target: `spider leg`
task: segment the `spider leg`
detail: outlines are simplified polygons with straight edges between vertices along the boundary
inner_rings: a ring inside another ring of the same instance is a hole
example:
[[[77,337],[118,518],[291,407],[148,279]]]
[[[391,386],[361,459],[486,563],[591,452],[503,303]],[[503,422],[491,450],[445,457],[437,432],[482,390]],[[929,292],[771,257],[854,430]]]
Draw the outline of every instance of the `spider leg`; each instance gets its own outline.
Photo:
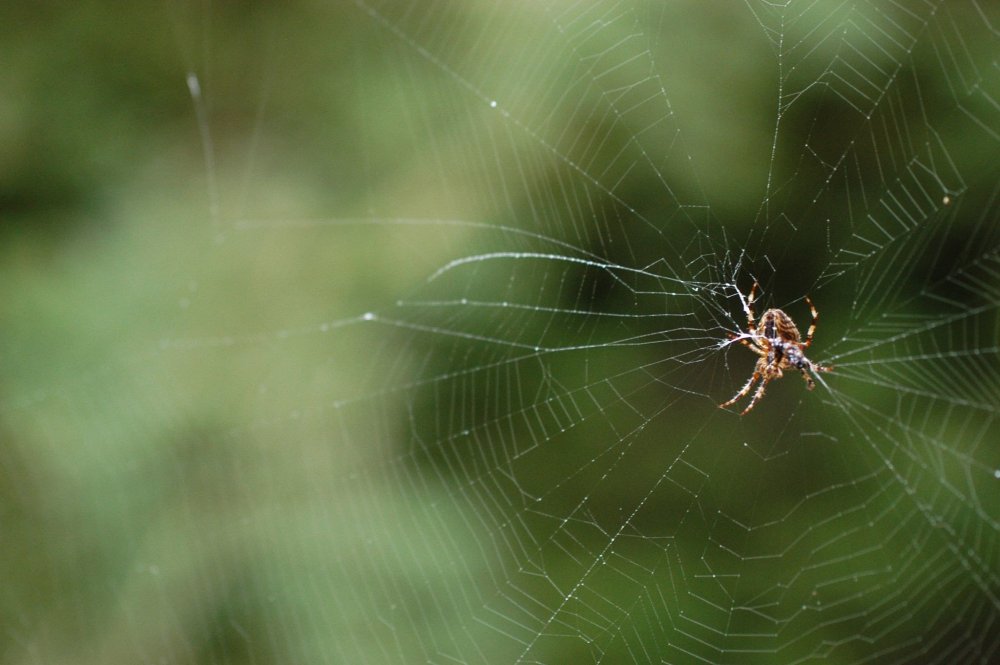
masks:
[[[758,371],[754,371],[754,372],[748,381],[739,392],[734,395],[732,399],[719,405],[719,408],[724,408],[733,404],[742,397],[748,394],[753,385],[761,376]]]
[[[815,384],[814,380],[810,377],[806,368],[801,368],[800,370],[804,379],[806,383],[807,389],[811,391],[815,389]]]
[[[766,387],[770,379],[766,377],[764,377],[753,397],[746,408],[742,411],[740,415],[746,415],[764,395]]]
[[[819,372],[829,372],[833,370],[833,366],[824,366],[814,363],[810,363],[808,369],[804,367],[799,369],[800,370],[807,385],[807,390],[813,390],[815,387],[815,383],[812,377],[808,375],[808,371]]]
[[[802,348],[808,348],[812,342],[814,333],[817,327],[818,317],[818,312],[809,297],[805,295],[805,300],[811,309],[812,321],[807,333],[805,341],[802,344]]]
[[[834,369],[834,365],[827,366],[823,366],[812,362],[810,369],[814,372],[823,372],[825,373],[830,372]]]
[[[754,334],[755,318],[753,310],[753,304],[755,300],[758,287],[759,286],[756,280],[747,298],[747,302],[746,306],[748,319],[748,329],[751,334]]]
[[[741,337],[731,333],[729,333],[730,339],[737,341],[746,346],[756,353],[761,356],[766,356],[767,352],[752,339]]]

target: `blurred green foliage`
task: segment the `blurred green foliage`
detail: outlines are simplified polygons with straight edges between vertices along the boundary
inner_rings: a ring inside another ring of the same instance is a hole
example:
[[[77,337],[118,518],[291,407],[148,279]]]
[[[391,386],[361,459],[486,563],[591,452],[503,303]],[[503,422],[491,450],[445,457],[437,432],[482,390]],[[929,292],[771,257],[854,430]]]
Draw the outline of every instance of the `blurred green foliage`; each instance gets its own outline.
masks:
[[[426,277],[457,256],[533,246],[530,238],[474,225],[535,231],[622,264],[641,268],[669,255],[668,269],[720,262],[727,247],[749,248],[744,271],[767,276],[771,303],[790,303],[832,263],[827,219],[795,219],[787,232],[781,214],[806,209],[824,174],[806,174],[803,153],[844,149],[843,106],[825,96],[781,109],[782,133],[772,147],[779,106],[774,40],[765,20],[682,1],[660,9],[648,50],[669,103],[622,118],[576,111],[604,106],[616,84],[645,79],[650,60],[622,60],[599,85],[575,87],[588,56],[552,29],[548,3],[458,3],[421,9],[303,1],[278,5],[200,2],[126,5],[7,2],[0,16],[0,283],[0,626],[0,663],[205,663],[438,662],[437,648],[513,663],[524,648],[504,632],[521,621],[539,634],[531,656],[550,663],[594,660],[595,645],[531,622],[565,601],[581,635],[600,623],[603,602],[637,623],[617,627],[640,643],[656,644],[666,625],[651,625],[666,588],[689,590],[670,599],[671,620],[716,626],[720,618],[690,595],[720,603],[772,596],[791,570],[813,577],[814,553],[797,547],[796,533],[831,546],[815,585],[835,587],[848,568],[884,574],[886,536],[862,526],[896,504],[878,447],[867,444],[857,422],[836,422],[792,380],[774,385],[755,422],[718,418],[714,403],[749,373],[751,359],[731,352],[733,372],[717,358],[660,373],[660,347],[625,346],[577,355],[561,354],[464,378],[460,372],[514,358],[516,347],[485,344],[484,336],[549,347],[657,333],[661,320],[557,325],[535,312],[408,309],[396,302],[415,294],[475,294],[483,300],[691,315],[703,329],[719,312],[686,312],[669,297],[634,297],[599,271],[563,266],[518,270],[490,264],[425,285]],[[996,151],[955,122],[947,79],[926,51],[905,64],[923,84],[919,105],[893,107],[895,128],[926,114],[966,174],[984,168]],[[635,137],[666,118],[662,137],[676,140],[657,174],[630,177],[584,212],[570,209],[589,173],[636,145]],[[827,287],[817,348],[847,335],[853,284]],[[837,55],[825,39],[784,83],[817,81]],[[744,635],[779,630],[743,617],[714,646],[739,652]],[[635,23],[611,23],[587,46],[597,54],[634,34]],[[879,601],[874,584],[867,591],[829,590],[860,617]],[[706,505],[755,524],[779,516],[780,528],[745,532],[701,511]],[[813,44],[815,24],[803,19],[778,33],[790,43]],[[602,633],[605,662],[622,662],[630,644]],[[771,643],[791,659],[814,648],[783,633]],[[740,562],[707,546],[722,540],[763,555]],[[851,399],[884,404],[886,390],[858,382]],[[745,575],[733,585],[698,578],[736,565]],[[785,625],[825,640],[824,627],[795,616]],[[519,115],[509,123],[478,95],[488,92]],[[868,655],[848,639],[834,655],[845,663]],[[933,255],[910,249],[914,271],[937,267]],[[184,81],[194,72],[205,96],[193,104]],[[387,314],[381,326],[355,325],[364,312]],[[819,3],[818,18],[840,18],[838,3]],[[844,197],[823,210],[854,220]],[[511,417],[528,410],[547,433]],[[830,627],[833,641],[867,625]],[[856,515],[822,524],[843,505]],[[559,597],[582,578],[577,600]],[[964,505],[951,523],[973,520]],[[729,279],[721,272],[686,279]]]

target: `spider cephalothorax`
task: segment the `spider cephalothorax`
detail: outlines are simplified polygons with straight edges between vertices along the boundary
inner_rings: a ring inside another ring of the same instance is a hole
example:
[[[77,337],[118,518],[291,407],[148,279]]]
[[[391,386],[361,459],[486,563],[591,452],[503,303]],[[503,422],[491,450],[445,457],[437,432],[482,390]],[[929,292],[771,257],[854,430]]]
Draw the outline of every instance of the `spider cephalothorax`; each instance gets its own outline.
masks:
[[[801,372],[809,390],[814,390],[815,384],[809,372],[827,372],[833,369],[812,362],[804,355],[804,350],[810,346],[817,326],[818,313],[808,296],[804,299],[810,308],[813,317],[804,342],[792,319],[782,310],[773,308],[765,311],[755,325],[753,306],[758,286],[755,282],[746,301],[746,311],[748,319],[747,336],[731,335],[732,339],[736,339],[760,356],[750,379],[732,399],[719,405],[721,409],[733,404],[742,397],[748,394],[756,381],[762,381],[748,405],[740,415],[748,413],[763,396],[768,382],[782,377],[784,369],[795,369]]]

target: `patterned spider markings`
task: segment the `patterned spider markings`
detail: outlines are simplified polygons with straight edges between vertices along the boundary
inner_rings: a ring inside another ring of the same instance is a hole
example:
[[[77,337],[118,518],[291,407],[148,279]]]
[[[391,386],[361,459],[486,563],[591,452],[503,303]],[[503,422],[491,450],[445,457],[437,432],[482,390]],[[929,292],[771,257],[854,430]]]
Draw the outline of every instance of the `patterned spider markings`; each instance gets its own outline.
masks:
[[[764,395],[768,382],[783,377],[783,370],[796,369],[800,371],[809,390],[815,389],[815,383],[809,372],[830,372],[834,367],[816,364],[808,359],[804,352],[812,343],[818,320],[818,312],[807,295],[804,299],[811,309],[812,321],[803,342],[794,321],[782,310],[774,308],[766,310],[756,324],[753,308],[758,286],[756,281],[747,297],[748,337],[729,335],[733,339],[737,339],[759,356],[752,375],[740,391],[729,400],[719,405],[720,409],[728,407],[749,393],[759,379],[760,384],[747,406],[739,415],[746,415]]]

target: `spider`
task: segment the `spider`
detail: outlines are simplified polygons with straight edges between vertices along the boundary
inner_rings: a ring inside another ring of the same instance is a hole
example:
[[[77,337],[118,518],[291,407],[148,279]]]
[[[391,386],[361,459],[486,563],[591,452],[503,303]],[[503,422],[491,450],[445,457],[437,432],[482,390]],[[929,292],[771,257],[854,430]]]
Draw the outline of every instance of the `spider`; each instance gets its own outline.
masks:
[[[818,320],[818,312],[807,295],[804,299],[811,309],[812,321],[804,341],[800,341],[800,333],[792,319],[782,310],[774,308],[766,310],[755,325],[753,306],[758,286],[755,282],[747,299],[748,337],[729,334],[732,339],[737,339],[759,356],[752,375],[742,389],[728,401],[720,404],[720,408],[728,407],[749,393],[756,381],[761,381],[749,404],[739,415],[746,415],[764,395],[767,384],[772,380],[782,378],[784,369],[799,369],[809,390],[814,390],[815,384],[809,372],[830,372],[833,366],[823,366],[810,361],[804,354],[804,350],[811,345]]]

